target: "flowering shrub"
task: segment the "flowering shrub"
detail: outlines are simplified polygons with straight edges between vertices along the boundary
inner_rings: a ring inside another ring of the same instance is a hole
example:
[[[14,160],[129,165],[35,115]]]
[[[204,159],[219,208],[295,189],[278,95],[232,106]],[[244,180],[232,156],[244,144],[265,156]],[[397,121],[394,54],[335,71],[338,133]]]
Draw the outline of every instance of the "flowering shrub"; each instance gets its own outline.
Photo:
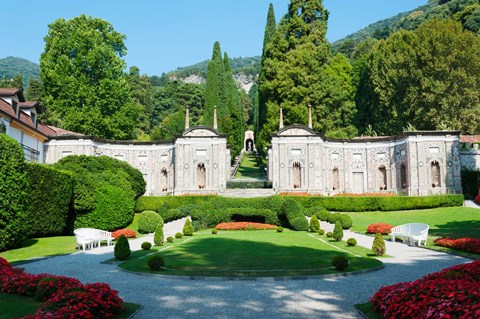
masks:
[[[282,196],[314,196],[318,197],[319,196],[323,196],[320,194],[314,194],[306,192],[280,192],[279,195]]]
[[[335,197],[340,197],[344,196],[351,197],[370,197],[389,196],[398,196],[394,193],[386,192],[381,192],[375,193],[377,192],[372,192],[370,193],[341,193],[333,195]]]
[[[116,241],[122,235],[123,235],[127,238],[136,238],[136,236],[137,236],[135,231],[130,229],[122,229],[112,232],[112,236]]]
[[[367,228],[367,233],[375,234],[378,233],[385,235],[389,234],[391,230],[393,227],[392,225],[384,223],[376,223],[369,225]]]
[[[219,230],[262,230],[273,229],[277,229],[278,226],[269,224],[258,223],[250,222],[232,222],[228,223],[222,223],[218,224],[215,228]]]
[[[34,315],[28,315],[23,319],[34,319],[51,318],[60,319],[67,318],[71,319],[82,318],[112,318],[121,311],[123,310],[123,300],[118,296],[118,292],[111,289],[109,285],[104,283],[84,284],[74,278],[45,274],[33,275],[25,273],[18,269],[14,268],[4,259],[0,257],[0,291],[6,293],[32,297],[34,296],[39,300],[45,301],[37,310]]]
[[[471,263],[447,268],[439,272],[428,275],[414,282],[399,283],[391,286],[383,287],[370,299],[373,305],[373,310],[379,313],[385,318],[393,318],[397,319],[410,318],[480,318],[480,293],[478,288],[480,284],[480,261],[476,261]]]
[[[456,239],[450,238],[439,238],[435,240],[435,244],[439,246],[442,246],[451,248],[463,251],[475,253],[480,255],[480,239],[473,238],[469,237],[465,237],[463,238]]]

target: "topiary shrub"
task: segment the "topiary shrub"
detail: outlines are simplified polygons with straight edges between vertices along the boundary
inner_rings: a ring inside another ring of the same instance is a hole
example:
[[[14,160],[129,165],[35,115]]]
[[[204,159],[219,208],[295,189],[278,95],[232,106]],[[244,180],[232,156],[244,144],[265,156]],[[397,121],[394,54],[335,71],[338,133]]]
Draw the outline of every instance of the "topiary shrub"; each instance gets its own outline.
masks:
[[[339,218],[338,216],[338,221],[340,222],[342,227],[344,230],[352,228],[353,222],[350,216],[345,214],[340,214]]]
[[[28,233],[27,222],[28,180],[26,163],[24,154],[20,145],[13,139],[4,134],[0,134],[0,251],[16,247],[21,243]]]
[[[183,235],[181,232],[177,232],[175,235],[175,238],[180,239],[184,236]]]
[[[174,238],[172,236],[168,236],[167,238],[167,242],[169,243],[173,243],[174,242]]]
[[[115,244],[114,249],[114,255],[116,259],[121,260],[125,260],[130,256],[131,252],[128,240],[125,236],[121,235],[118,240]]]
[[[339,219],[341,215],[340,213],[330,213],[327,218],[327,222],[331,224],[335,224]]]
[[[309,228],[309,232],[318,232],[320,229],[320,223],[316,215],[312,215],[311,220],[310,218]]]
[[[333,232],[327,232],[326,234],[327,238],[333,238]]]
[[[352,247],[357,245],[357,242],[355,238],[349,238],[347,241],[348,246],[352,246]]]
[[[325,234],[325,230],[321,229],[319,229],[318,234],[320,235],[324,235]],[[333,234],[332,235],[333,237]]]
[[[215,228],[212,229],[212,234],[217,234],[218,232],[219,231]]]
[[[321,206],[316,206],[318,207],[315,207],[317,211],[315,214],[319,220],[323,221],[327,221],[329,215],[331,214],[325,207]]]
[[[155,230],[158,224],[160,224],[163,226],[164,223],[162,218],[159,214],[154,211],[144,211],[139,215],[138,220],[138,229],[139,233],[146,234],[155,232]]]
[[[163,245],[164,241],[164,235],[163,228],[163,224],[158,224],[155,230],[154,237],[154,244],[158,246],[159,246]]]
[[[283,230],[283,227],[280,226],[276,228],[276,231],[279,233],[283,232],[284,228]]]
[[[302,231],[308,231],[309,226],[304,214],[304,208],[296,201],[292,199],[286,199],[281,208],[279,214],[280,216],[285,218],[289,225],[293,230]]]
[[[375,236],[372,247],[372,251],[373,251],[375,255],[380,256],[384,255],[386,251],[386,245],[382,235],[377,233]]]
[[[141,244],[141,248],[144,250],[150,250],[152,245],[150,242],[144,242]]]
[[[148,266],[150,270],[155,271],[161,270],[164,266],[164,259],[160,256],[154,256],[150,257],[147,263]]]
[[[189,218],[187,218],[184,225],[183,230],[183,235],[188,236],[193,236],[194,232],[194,228]]]
[[[334,241],[340,242],[342,240],[343,236],[343,229],[341,224],[340,221],[337,221],[335,224],[335,226],[333,232],[333,238],[336,240]]]
[[[332,264],[337,270],[341,271],[347,268],[349,264],[349,262],[347,258],[343,256],[337,256],[332,259]]]

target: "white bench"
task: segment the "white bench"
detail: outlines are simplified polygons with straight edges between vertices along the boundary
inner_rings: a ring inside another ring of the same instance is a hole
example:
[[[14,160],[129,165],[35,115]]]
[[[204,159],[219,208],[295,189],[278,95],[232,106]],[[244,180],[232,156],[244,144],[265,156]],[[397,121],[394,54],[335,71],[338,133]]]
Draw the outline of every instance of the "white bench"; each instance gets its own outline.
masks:
[[[107,245],[111,245],[113,240],[112,233],[110,232],[92,228],[80,228],[73,231],[75,235],[77,243],[77,248],[82,247],[83,250],[97,246],[100,246],[102,241],[106,241]]]
[[[391,228],[391,235],[392,241],[395,241],[395,238],[401,238],[403,242],[410,244],[418,243],[420,247],[422,240],[426,246],[428,235],[429,225],[421,223],[410,223]]]

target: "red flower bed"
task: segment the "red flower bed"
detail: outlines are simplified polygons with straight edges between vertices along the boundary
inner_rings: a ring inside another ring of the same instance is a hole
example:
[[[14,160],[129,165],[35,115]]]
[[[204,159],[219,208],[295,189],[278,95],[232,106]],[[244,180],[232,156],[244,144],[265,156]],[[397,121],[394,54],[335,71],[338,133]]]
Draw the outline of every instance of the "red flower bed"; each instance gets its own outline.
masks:
[[[249,222],[231,222],[227,223],[222,223],[218,224],[215,228],[219,230],[260,230],[275,229],[279,226],[268,224]]]
[[[24,319],[34,319],[51,318],[60,319],[67,318],[71,319],[82,318],[112,318],[123,309],[123,300],[118,296],[118,292],[111,289],[109,285],[104,283],[87,284],[83,285],[81,282],[74,278],[45,274],[33,275],[25,273],[22,270],[14,268],[4,259],[0,257],[0,291],[5,293],[33,297],[44,302],[34,314],[25,316]]]
[[[385,235],[389,234],[391,230],[393,227],[392,225],[384,223],[376,223],[369,225],[367,228],[367,233],[375,234],[378,233]]]
[[[313,196],[320,197],[324,195],[318,194],[314,194],[306,192],[280,192],[279,195],[284,196]]]
[[[343,193],[335,194],[334,197],[340,197],[344,196],[349,197],[377,197],[394,196],[398,196],[394,193],[384,192],[379,192],[377,193],[374,192],[370,193]]]
[[[435,240],[435,244],[441,246],[447,247],[463,251],[470,252],[477,254],[480,254],[480,239],[472,238],[468,237],[464,237],[464,238],[455,239],[451,238],[439,238]]]
[[[480,261],[476,261],[471,263],[447,268],[439,272],[428,275],[414,282],[399,283],[394,285],[381,288],[371,299],[373,306],[373,310],[381,314],[384,318],[391,319],[403,319],[412,318],[425,319],[448,318],[480,318]]]
[[[117,230],[113,232],[112,233],[112,237],[116,240],[122,235],[123,235],[127,238],[136,238],[136,236],[137,236],[135,231],[130,229],[119,229],[121,230]]]

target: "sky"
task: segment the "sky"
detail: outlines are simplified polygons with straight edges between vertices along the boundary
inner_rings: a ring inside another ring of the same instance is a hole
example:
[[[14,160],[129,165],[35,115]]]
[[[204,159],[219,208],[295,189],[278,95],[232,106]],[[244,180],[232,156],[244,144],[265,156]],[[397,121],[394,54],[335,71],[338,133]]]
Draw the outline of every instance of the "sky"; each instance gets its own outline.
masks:
[[[104,19],[113,24],[115,30],[126,35],[127,54],[124,58],[129,66],[138,66],[142,74],[157,75],[211,58],[214,41],[219,41],[223,51],[227,51],[230,57],[248,57],[260,55],[262,50],[264,32],[269,2],[273,3],[277,22],[287,11],[289,0],[104,0],[0,0],[2,11],[0,58],[11,56],[20,57],[38,63],[44,48],[43,38],[48,34],[48,25],[59,18],[69,19],[84,14]],[[415,8],[428,2],[426,0],[323,0],[324,7],[330,12],[327,39],[333,42],[372,23]]]

